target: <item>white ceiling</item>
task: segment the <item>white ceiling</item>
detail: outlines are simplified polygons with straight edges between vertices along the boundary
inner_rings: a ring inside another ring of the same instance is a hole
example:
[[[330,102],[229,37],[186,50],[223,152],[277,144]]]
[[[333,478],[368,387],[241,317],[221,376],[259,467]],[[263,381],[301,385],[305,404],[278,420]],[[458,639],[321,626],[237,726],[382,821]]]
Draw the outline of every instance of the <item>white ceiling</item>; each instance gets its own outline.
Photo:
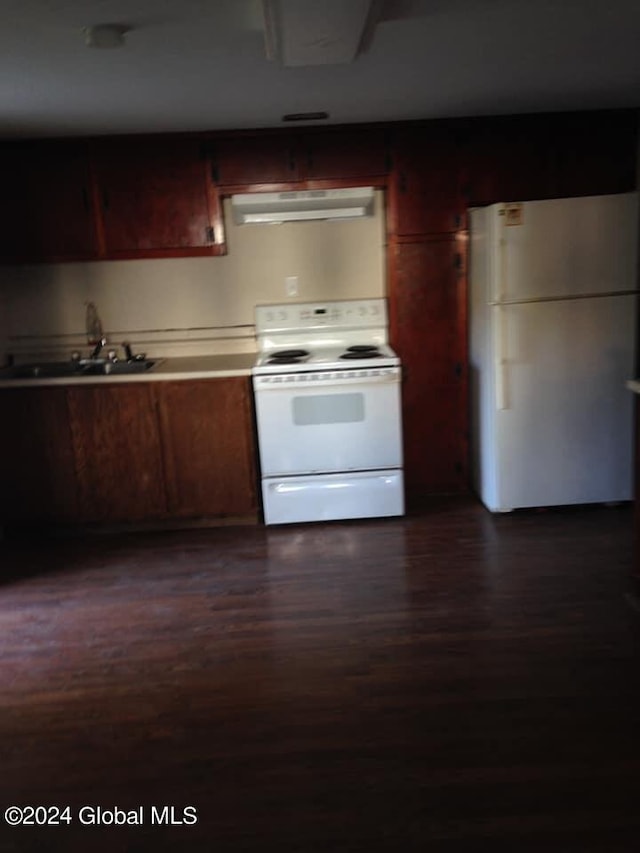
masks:
[[[342,123],[633,106],[640,106],[640,2],[636,0],[386,0],[368,47],[353,63],[307,67],[284,67],[266,58],[261,0],[0,0],[0,136],[34,136],[233,129],[282,126],[282,114],[324,110],[330,113],[329,123]],[[83,41],[82,28],[107,21],[131,26],[124,47],[116,50],[87,49]]]

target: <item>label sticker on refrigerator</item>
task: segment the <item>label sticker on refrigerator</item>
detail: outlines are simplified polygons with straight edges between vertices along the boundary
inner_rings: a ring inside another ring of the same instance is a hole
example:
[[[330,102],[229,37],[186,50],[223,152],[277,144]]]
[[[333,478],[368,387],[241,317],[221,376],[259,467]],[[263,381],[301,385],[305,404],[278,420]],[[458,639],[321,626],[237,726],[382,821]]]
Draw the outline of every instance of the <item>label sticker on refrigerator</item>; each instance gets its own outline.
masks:
[[[504,226],[517,226],[522,224],[523,218],[523,207],[522,203],[512,203],[510,204],[506,204],[500,213],[504,216]]]

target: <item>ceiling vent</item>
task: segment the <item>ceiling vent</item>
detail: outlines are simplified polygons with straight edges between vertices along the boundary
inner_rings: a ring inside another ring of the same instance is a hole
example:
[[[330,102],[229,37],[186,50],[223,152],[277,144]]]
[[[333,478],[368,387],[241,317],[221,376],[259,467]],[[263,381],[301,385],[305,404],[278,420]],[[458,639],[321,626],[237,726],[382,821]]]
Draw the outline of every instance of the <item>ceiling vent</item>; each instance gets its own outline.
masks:
[[[373,187],[339,189],[238,194],[231,197],[233,219],[236,224],[280,223],[296,221],[352,219],[373,215],[374,199]]]

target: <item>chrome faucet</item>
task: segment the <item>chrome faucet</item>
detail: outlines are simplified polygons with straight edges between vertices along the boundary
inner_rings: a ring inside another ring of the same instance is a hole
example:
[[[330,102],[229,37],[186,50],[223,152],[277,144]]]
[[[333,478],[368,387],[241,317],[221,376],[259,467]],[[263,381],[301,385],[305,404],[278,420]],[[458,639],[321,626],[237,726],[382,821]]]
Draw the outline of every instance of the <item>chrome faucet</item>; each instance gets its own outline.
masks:
[[[89,359],[93,360],[98,358],[104,346],[106,345],[107,341],[106,337],[101,337],[97,342],[89,357]]]
[[[146,353],[140,353],[134,354],[132,350],[131,344],[127,341],[122,342],[122,346],[125,352],[127,362],[138,362],[146,360]]]

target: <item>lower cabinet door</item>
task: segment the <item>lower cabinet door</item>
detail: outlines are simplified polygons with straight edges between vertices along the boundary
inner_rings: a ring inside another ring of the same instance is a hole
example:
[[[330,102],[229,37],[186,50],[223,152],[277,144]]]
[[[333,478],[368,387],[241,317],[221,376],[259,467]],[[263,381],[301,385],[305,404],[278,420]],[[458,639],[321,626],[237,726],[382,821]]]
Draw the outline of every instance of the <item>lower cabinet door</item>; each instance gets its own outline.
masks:
[[[205,380],[165,382],[156,383],[155,390],[157,395],[161,435],[165,461],[168,512],[174,517],[227,516],[255,513],[257,509],[255,459],[249,379],[243,376]]]
[[[78,518],[84,521],[127,521],[159,518],[167,515],[160,439],[152,384],[133,383],[117,385],[70,386],[66,389],[75,459],[78,493]]]
[[[73,448],[69,423],[65,388],[17,388],[1,390],[0,395],[2,415],[0,425],[0,526],[3,522],[70,521],[75,519],[78,505],[75,476]]]

